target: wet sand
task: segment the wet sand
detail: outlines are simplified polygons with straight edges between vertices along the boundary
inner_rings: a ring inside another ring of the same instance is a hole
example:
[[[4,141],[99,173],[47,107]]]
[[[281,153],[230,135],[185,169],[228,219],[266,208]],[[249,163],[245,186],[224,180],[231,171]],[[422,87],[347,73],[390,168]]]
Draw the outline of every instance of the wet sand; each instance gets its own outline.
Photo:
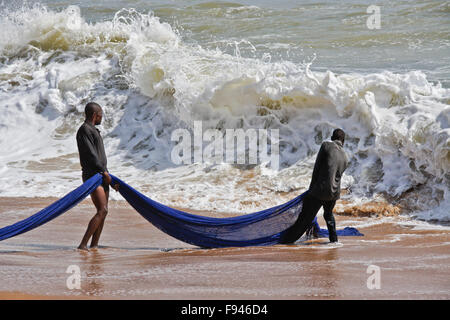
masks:
[[[358,227],[365,237],[340,237],[340,245],[330,245],[325,238],[301,241],[293,245],[215,249],[201,249],[179,241],[161,232],[145,220],[124,201],[112,201],[100,243],[100,248],[85,252],[76,249],[89,221],[93,214],[93,207],[89,198],[60,217],[32,231],[0,242],[0,299],[450,299],[450,227],[421,223],[402,216],[380,217],[336,216],[338,229],[348,226]],[[0,227],[22,220],[53,202],[52,198],[0,198]],[[66,272],[71,264],[80,268],[80,289],[69,289],[66,282],[72,274]],[[370,265],[379,267],[379,288],[368,289],[375,275],[367,270]],[[318,223],[324,228],[324,222],[321,216]]]

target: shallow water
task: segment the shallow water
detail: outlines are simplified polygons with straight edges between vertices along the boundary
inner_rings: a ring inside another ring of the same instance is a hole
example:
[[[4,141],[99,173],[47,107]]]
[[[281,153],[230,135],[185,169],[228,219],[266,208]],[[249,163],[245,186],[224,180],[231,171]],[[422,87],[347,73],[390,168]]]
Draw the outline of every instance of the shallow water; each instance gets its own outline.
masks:
[[[100,243],[100,248],[86,252],[76,249],[92,214],[92,203],[85,201],[64,215],[37,229],[13,238],[0,242],[0,297],[13,298],[22,294],[30,294],[38,297],[69,298],[156,299],[446,299],[450,298],[449,265],[450,227],[436,226],[402,217],[380,219],[337,216],[337,227],[354,226],[364,233],[364,237],[339,237],[340,244],[329,244],[327,239],[322,238],[310,240],[302,239],[293,245],[281,245],[265,247],[202,249],[175,240],[153,227],[124,202],[111,202],[109,212]],[[51,203],[52,199],[10,199],[0,198],[0,225],[6,225],[16,221],[18,217],[10,212],[21,210],[17,203],[35,210]],[[372,273],[368,268],[373,265],[379,268],[381,277],[379,289],[368,287],[367,282]],[[67,286],[68,278],[73,275],[68,268],[79,267],[80,289]],[[324,222],[320,216],[319,223],[323,226]]]

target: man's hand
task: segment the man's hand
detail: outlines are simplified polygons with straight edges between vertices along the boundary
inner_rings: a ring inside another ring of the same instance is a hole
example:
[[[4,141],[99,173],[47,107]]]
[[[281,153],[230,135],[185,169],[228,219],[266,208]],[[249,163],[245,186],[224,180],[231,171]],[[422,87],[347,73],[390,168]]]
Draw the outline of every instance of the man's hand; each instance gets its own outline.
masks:
[[[110,185],[112,181],[112,179],[107,171],[106,171],[102,173],[103,178],[105,179],[108,185]]]
[[[112,181],[112,179],[109,174],[109,173],[105,171],[105,172],[102,173],[103,177],[105,178],[107,183],[110,185]],[[117,183],[113,185],[113,189],[116,191],[120,191],[119,190],[120,185]]]

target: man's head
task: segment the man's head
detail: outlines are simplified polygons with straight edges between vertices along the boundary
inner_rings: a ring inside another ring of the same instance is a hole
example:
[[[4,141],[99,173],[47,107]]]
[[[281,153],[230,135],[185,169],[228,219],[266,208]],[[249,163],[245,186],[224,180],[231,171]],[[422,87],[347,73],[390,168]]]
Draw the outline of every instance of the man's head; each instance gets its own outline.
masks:
[[[93,102],[89,102],[85,107],[85,110],[86,120],[94,124],[94,125],[98,125],[101,123],[102,119],[102,108],[97,103]]]
[[[344,144],[345,138],[345,132],[341,129],[335,129],[333,132],[331,139],[333,141],[337,140]]]

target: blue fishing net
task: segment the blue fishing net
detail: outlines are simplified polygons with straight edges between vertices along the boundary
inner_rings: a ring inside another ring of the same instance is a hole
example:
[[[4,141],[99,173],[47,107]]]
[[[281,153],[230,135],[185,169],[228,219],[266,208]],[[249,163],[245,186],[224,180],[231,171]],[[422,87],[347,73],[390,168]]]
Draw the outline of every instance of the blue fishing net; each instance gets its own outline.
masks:
[[[120,184],[119,192],[133,208],[147,220],[162,231],[179,240],[204,248],[215,248],[219,247],[271,245],[280,243],[286,230],[293,225],[301,212],[302,202],[306,192],[283,204],[257,212],[234,217],[220,218],[196,215],[169,207],[150,199],[115,176],[111,174],[113,186],[116,182]],[[89,179],[82,185],[51,205],[28,218],[9,226],[0,229],[0,241],[9,238],[33,229],[55,218],[70,209],[86,197],[102,183],[102,176],[98,174]],[[354,228],[346,228],[338,231],[338,235],[345,236],[355,236],[362,235]],[[320,236],[327,236],[327,230],[320,229]]]

